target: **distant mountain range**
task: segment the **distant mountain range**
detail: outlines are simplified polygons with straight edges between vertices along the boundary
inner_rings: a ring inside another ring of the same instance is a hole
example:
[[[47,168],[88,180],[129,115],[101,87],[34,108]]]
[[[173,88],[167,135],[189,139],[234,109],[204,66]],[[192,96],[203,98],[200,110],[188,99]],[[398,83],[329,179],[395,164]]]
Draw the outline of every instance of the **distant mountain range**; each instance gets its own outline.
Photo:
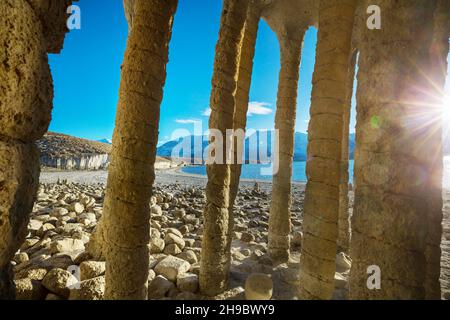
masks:
[[[208,146],[208,136],[191,136],[181,138],[167,142],[157,148],[157,156],[171,157],[175,151],[176,157],[186,159],[201,159]],[[271,138],[272,132],[268,130],[266,139],[262,136],[262,132],[258,131],[255,134],[246,138],[245,149],[245,159],[248,160],[250,154],[257,155],[257,161],[261,160],[259,156],[261,151],[269,157],[271,156],[271,150],[272,140]],[[307,158],[307,147],[308,137],[306,133],[295,132],[294,157],[294,161],[305,161]],[[350,134],[350,142],[349,146],[350,152],[350,158],[353,159],[353,157],[355,146],[355,134]],[[184,154],[183,146],[190,149],[190,153]],[[203,147],[196,150],[196,146],[201,146]]]
[[[178,151],[177,157],[185,159],[187,158],[194,159],[201,159],[204,152],[208,145],[208,136],[194,136],[189,136],[166,142],[157,148],[157,155],[163,157],[171,157],[174,149],[178,147],[180,150],[183,143],[190,141],[190,154],[184,155],[182,150]],[[308,138],[306,133],[296,132],[295,134],[294,161],[305,161],[307,158],[306,154],[307,152],[307,144]],[[260,143],[250,145],[248,142],[252,139],[259,139],[260,135],[260,132],[256,132],[252,138],[248,137],[246,138],[245,159],[248,159],[250,151],[259,154]],[[349,143],[350,159],[353,159],[355,147],[355,133],[351,133]],[[450,155],[450,137],[444,140],[444,155]],[[269,143],[263,147],[267,147],[267,155],[270,156],[271,144],[270,136],[272,132],[268,131],[268,139]],[[97,141],[107,144],[111,144],[112,143],[111,139],[102,139]],[[195,150],[195,145],[200,145],[202,146],[201,150]]]

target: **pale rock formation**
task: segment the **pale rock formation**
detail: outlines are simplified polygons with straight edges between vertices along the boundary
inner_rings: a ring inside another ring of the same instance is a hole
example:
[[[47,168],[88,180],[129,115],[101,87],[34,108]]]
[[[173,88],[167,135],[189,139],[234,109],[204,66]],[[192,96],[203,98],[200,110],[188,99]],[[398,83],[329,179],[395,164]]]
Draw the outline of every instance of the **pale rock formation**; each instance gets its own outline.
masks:
[[[204,213],[204,227],[200,276],[200,291],[206,295],[215,295],[225,290],[228,285],[228,275],[230,264],[229,239],[230,233],[229,209],[230,199],[229,195],[230,189],[230,165],[213,163],[207,166],[208,182],[206,188],[207,201]],[[209,127],[220,131],[225,138],[226,130],[233,128],[233,120],[236,107],[235,95],[237,88],[237,77],[239,69],[239,63],[240,49],[248,6],[248,0],[224,0],[223,5],[219,38],[217,44],[212,83],[211,104],[211,112]],[[222,155],[224,160],[228,158],[226,147],[227,143],[223,143]]]
[[[316,62],[313,80],[312,98],[310,112],[311,116],[308,132],[308,159],[306,169],[308,180],[305,193],[303,231],[302,254],[300,260],[300,299],[331,299],[334,289],[335,259],[337,250],[340,190],[341,176],[342,143],[344,128],[344,117],[348,93],[351,55],[352,34],[356,4],[356,0],[345,0],[337,2],[333,0],[321,0],[319,8],[319,28],[316,55]]]
[[[122,69],[122,74],[118,105],[105,202],[103,230],[99,230],[99,247],[106,246],[106,286],[105,297],[109,299],[147,299],[148,266],[149,262],[150,219],[149,204],[152,192],[158,135],[159,110],[162,97],[166,74],[165,66],[168,60],[168,49],[174,15],[177,7],[177,0],[171,0],[163,3],[158,0],[137,0],[134,7],[133,27],[130,31]],[[124,279],[124,275],[133,275]],[[97,251],[105,251],[101,248]]]
[[[429,105],[428,98],[422,94],[430,88],[430,50],[433,40],[433,19],[437,2],[420,0],[394,2],[381,0],[376,3],[383,7],[383,28],[375,32],[362,28],[359,45],[360,53],[357,98],[357,115],[355,165],[355,201],[352,222],[352,235],[350,254],[352,258],[349,294],[352,299],[424,299],[426,295],[425,275],[432,265],[427,266],[426,245],[430,226],[435,225],[432,209],[429,204],[435,195],[434,190],[440,190],[442,178],[439,168],[432,164],[433,155],[439,155],[441,147],[440,126],[437,122],[430,122],[420,116]],[[382,280],[381,290],[370,290],[367,285],[367,268],[373,264],[380,268]],[[439,260],[427,260],[437,267]],[[440,232],[440,224],[438,229],[433,228],[434,232]]]
[[[103,300],[105,291],[105,276],[99,276],[94,278],[88,279],[80,282],[75,286],[73,286],[70,290],[69,300]]]
[[[53,95],[52,81],[47,56],[48,52],[57,53],[61,50],[66,31],[67,7],[72,1],[30,0],[5,0],[0,2],[0,44],[3,48],[0,52],[0,86],[0,299],[13,299],[15,291],[12,279],[10,261],[26,237],[26,228],[38,186],[39,158],[34,142],[46,132],[50,121]]]
[[[269,300],[272,298],[273,290],[273,282],[270,276],[266,274],[255,273],[248,276],[245,283],[245,294],[246,300]]]
[[[65,298],[68,298],[70,294],[70,287],[75,285],[78,283],[78,279],[73,276],[70,272],[59,268],[55,268],[46,274],[42,281],[42,285],[51,292]]]
[[[105,273],[106,267],[105,262],[101,261],[85,261],[80,264],[80,279],[81,281],[91,279],[102,275]]]
[[[156,274],[164,276],[167,279],[171,281],[176,281],[177,277],[187,272],[190,268],[190,264],[186,261],[182,259],[172,256],[168,256],[165,258],[156,265],[155,270]]]
[[[296,117],[298,84],[300,68],[301,52],[304,34],[309,27],[317,23],[317,1],[306,0],[300,1],[286,0],[274,1],[263,10],[263,18],[277,35],[280,46],[281,67],[279,78],[277,101],[277,109],[275,117],[275,128],[278,132],[278,142],[276,149],[278,156],[278,171],[274,172],[272,190],[272,194],[269,224],[269,252],[273,262],[286,262],[289,258],[290,243],[289,236],[291,229],[290,213],[291,203],[291,188],[294,136]]]

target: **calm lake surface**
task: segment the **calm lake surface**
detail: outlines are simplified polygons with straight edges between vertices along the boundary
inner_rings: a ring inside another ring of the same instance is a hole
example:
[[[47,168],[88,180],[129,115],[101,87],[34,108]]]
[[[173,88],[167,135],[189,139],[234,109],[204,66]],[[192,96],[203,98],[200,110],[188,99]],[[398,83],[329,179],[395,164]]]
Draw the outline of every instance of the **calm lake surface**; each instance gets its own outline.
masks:
[[[268,171],[269,167],[268,165],[256,164],[244,164],[242,171],[242,178],[250,180],[272,180],[272,176],[268,175],[263,171]],[[306,162],[294,162],[293,167],[293,180],[297,182],[306,182],[306,174],[305,172]],[[444,172],[443,187],[449,189],[450,189],[450,156],[446,156],[444,159]],[[191,166],[189,167],[183,167],[181,171],[189,174],[206,175],[206,166]],[[353,169],[354,161],[350,159],[349,164],[349,169],[350,179],[353,179]]]
[[[267,173],[271,172],[269,165],[261,164],[243,164],[241,178],[251,180],[265,180],[272,181],[272,175]],[[306,167],[306,162],[294,162],[293,167],[293,180],[297,182],[306,182],[306,175],[305,171]],[[206,175],[206,166],[201,165],[195,166],[183,167],[181,171],[189,174]],[[353,178],[353,160],[351,160],[349,164],[349,169],[350,177]]]

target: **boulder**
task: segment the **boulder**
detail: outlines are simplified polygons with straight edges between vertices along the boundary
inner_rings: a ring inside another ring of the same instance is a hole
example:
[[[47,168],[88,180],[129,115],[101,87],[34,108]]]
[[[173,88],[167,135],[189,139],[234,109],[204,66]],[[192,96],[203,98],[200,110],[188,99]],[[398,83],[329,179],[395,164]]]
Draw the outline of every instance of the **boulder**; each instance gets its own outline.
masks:
[[[56,268],[48,272],[42,281],[42,285],[46,288],[51,292],[56,294],[64,298],[68,298],[70,294],[70,288],[78,283],[78,279],[73,276],[71,272],[62,269]]]
[[[85,250],[84,242],[82,240],[78,239],[68,238],[64,238],[66,239],[57,240],[52,242],[50,246],[51,251],[53,254],[56,253],[62,253],[76,251]]]
[[[151,282],[148,287],[148,299],[160,299],[164,297],[175,285],[170,281],[163,276],[161,275],[157,275]]]
[[[177,246],[179,245],[174,244],[170,244],[166,246],[164,250],[164,253],[168,255],[177,255],[181,253],[183,251]]]
[[[245,283],[245,294],[246,300],[270,300],[272,296],[273,292],[273,282],[271,276],[266,274],[257,273],[253,273],[248,276]]]
[[[23,279],[15,280],[16,292],[16,300],[41,300],[45,298],[47,291],[43,286],[40,281],[34,280],[27,278]]]
[[[98,277],[104,274],[106,269],[106,263],[103,261],[85,261],[80,264],[79,269],[80,267],[80,278],[82,281]]]
[[[105,290],[105,276],[100,276],[94,278],[82,281],[77,285],[70,289],[70,295],[69,300],[102,300],[104,296]]]
[[[349,270],[351,267],[351,261],[350,259],[345,253],[341,252],[336,255],[336,267],[338,271],[339,272],[343,272]]]
[[[194,293],[198,290],[199,284],[199,278],[196,274],[192,273],[185,273],[180,275],[179,275],[177,279],[177,287],[180,291],[185,292],[189,292]]]
[[[172,244],[176,244],[179,248],[179,249],[183,250],[185,246],[185,242],[182,238],[182,236],[181,233],[179,233],[181,236],[177,235],[176,235],[173,233],[167,233],[164,238],[165,244],[166,246]],[[177,229],[172,229],[175,230]],[[179,232],[178,229],[177,231]]]
[[[190,267],[190,263],[182,259],[172,256],[168,256],[165,258],[156,265],[155,270],[156,274],[164,276],[167,279],[173,282],[175,282],[178,276],[188,271]]]
[[[187,250],[177,255],[177,257],[186,261],[190,263],[191,264],[197,263],[198,261],[198,260],[197,256],[194,251],[190,250]]]

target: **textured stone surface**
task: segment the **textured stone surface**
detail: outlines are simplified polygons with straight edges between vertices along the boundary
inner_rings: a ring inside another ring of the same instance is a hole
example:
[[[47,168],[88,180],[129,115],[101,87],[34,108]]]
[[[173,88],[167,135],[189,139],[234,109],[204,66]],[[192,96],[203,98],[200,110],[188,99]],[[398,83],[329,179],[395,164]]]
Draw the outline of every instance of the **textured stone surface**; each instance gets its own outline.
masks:
[[[245,294],[246,300],[270,300],[272,296],[273,292],[273,283],[272,279],[269,275],[256,273],[248,276],[245,283]]]
[[[230,262],[229,239],[232,230],[228,230],[230,223],[229,219],[230,165],[224,163],[223,158],[221,164],[211,164],[207,166],[208,183],[206,187],[207,201],[204,212],[204,230],[202,248],[202,261],[200,273],[200,290],[207,295],[215,295],[225,290],[227,286]],[[217,43],[212,83],[212,88],[210,102],[211,112],[209,127],[220,131],[226,137],[226,130],[233,128],[233,119],[235,111],[235,93],[237,86],[236,78],[238,74],[240,47],[248,6],[248,0],[237,1],[225,0],[223,4],[220,35]],[[223,146],[223,155],[226,156],[226,142]]]
[[[191,265],[186,261],[172,256],[168,256],[156,265],[155,270],[156,273],[163,276],[171,281],[176,281],[177,277],[182,274],[188,271]]]
[[[45,41],[43,41],[43,33],[40,21],[26,0],[6,0],[1,2],[0,9],[6,19],[2,19],[0,23],[0,46],[6,50],[0,50],[0,61],[4,61],[0,70],[0,135],[31,142],[42,136],[47,130],[50,121],[51,115],[53,93],[51,76],[46,54]]]
[[[64,298],[68,298],[70,294],[70,287],[77,284],[78,280],[68,271],[59,268],[55,268],[50,271],[44,278],[42,281],[42,285],[47,289],[52,292]]]
[[[351,245],[352,269],[350,275],[350,299],[425,299],[425,287],[426,261],[425,252],[427,236],[427,202],[431,193],[430,183],[436,176],[429,156],[438,154],[435,142],[439,145],[440,137],[432,137],[436,132],[436,122],[430,128],[430,122],[423,123],[419,113],[428,107],[429,102],[422,92],[429,89],[428,77],[423,75],[423,70],[429,70],[429,52],[432,39],[434,2],[420,0],[410,1],[400,1],[401,6],[390,1],[381,0],[376,3],[383,7],[383,28],[375,33],[365,28],[361,36],[357,100],[357,115],[355,165],[355,203],[352,221],[352,236]],[[383,282],[380,290],[369,290],[366,285],[367,267],[375,264],[381,269]]]
[[[50,53],[59,53],[63,46],[64,39],[65,35],[68,30],[66,24],[68,18],[67,9],[72,3],[79,0],[60,0],[56,1],[50,0],[27,0],[32,7],[42,23],[44,36],[45,36],[46,51]]]
[[[105,286],[105,276],[100,276],[94,278],[82,281],[76,286],[70,289],[70,293],[69,300],[101,300],[104,298]]]
[[[8,142],[4,142],[0,139],[0,276],[2,278],[8,274],[9,264],[15,253],[21,246],[27,233],[28,216],[32,209],[38,184],[38,179],[39,169],[37,152],[35,146],[20,143]],[[0,281],[0,297],[6,298],[12,294],[11,290],[5,290],[6,282]],[[14,166],[10,165],[14,162]]]

